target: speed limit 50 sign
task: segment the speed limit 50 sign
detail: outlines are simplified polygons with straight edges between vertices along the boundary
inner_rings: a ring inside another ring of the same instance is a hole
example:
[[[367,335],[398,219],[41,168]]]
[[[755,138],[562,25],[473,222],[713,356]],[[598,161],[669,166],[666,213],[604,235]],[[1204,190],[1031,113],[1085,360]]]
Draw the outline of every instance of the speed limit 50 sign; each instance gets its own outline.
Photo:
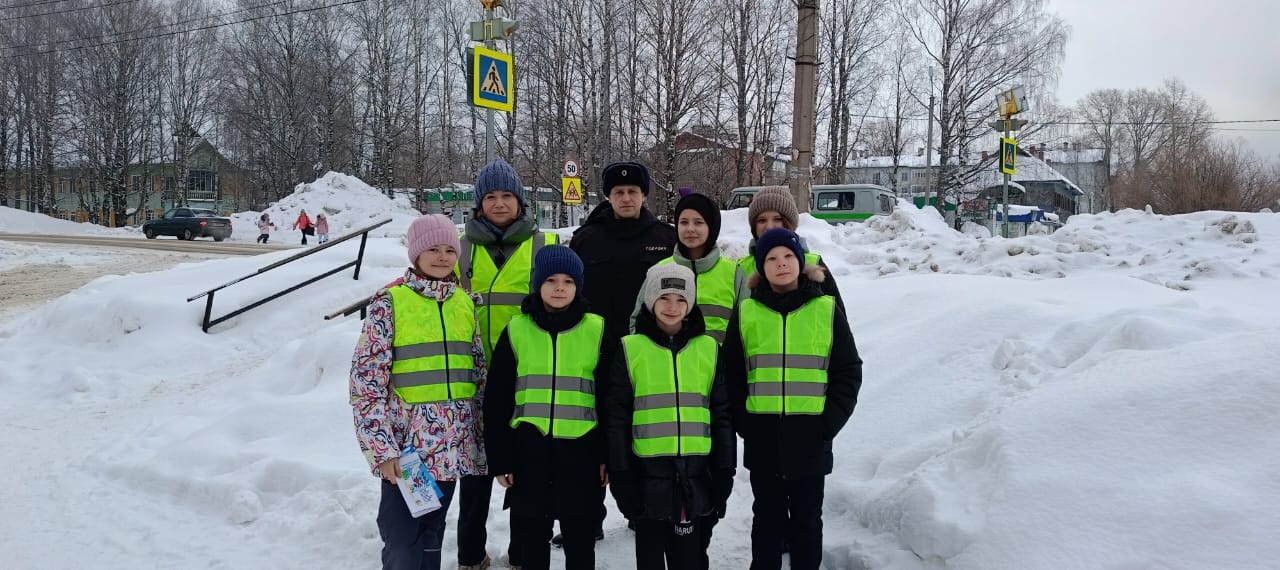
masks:
[[[563,176],[569,178],[574,178],[579,177],[579,164],[574,160],[570,159],[565,161],[563,165]]]

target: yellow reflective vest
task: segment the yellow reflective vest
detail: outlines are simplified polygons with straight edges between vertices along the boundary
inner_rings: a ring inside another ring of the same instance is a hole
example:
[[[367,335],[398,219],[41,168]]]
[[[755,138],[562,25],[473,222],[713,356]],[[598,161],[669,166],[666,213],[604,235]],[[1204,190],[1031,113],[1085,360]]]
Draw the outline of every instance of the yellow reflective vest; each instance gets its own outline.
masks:
[[[587,434],[597,426],[595,369],[598,363],[605,327],[603,317],[588,312],[575,327],[554,335],[540,328],[528,314],[520,314],[510,320],[507,333],[517,362],[515,396],[515,409],[510,425],[513,429],[523,422],[536,427],[542,434],[560,438],[575,439]]]
[[[638,457],[709,455],[711,448],[711,424],[710,397],[717,361],[718,343],[707,334],[692,338],[678,353],[655,343],[646,335],[634,334],[622,338],[622,345],[633,394],[632,433],[632,451]]]
[[[748,394],[746,404],[747,412],[762,414],[821,414],[825,408],[827,384],[827,365],[831,354],[834,332],[835,299],[825,295],[810,300],[800,308],[785,315],[777,312],[755,299],[744,300],[739,307],[739,330],[747,363]]]
[[[477,388],[472,374],[474,365],[472,350],[475,330],[475,308],[471,297],[459,288],[444,302],[424,297],[406,285],[401,284],[388,289],[392,304],[394,328],[392,351],[391,383],[396,394],[407,403],[414,404],[473,398]]]
[[[486,355],[492,357],[494,347],[511,318],[521,313],[520,306],[522,301],[531,291],[532,261],[538,250],[547,244],[558,244],[558,235],[538,231],[519,245],[499,269],[486,246],[471,243],[464,235],[461,240],[462,251],[457,268],[460,283],[465,290],[481,296],[482,300],[478,315]]]

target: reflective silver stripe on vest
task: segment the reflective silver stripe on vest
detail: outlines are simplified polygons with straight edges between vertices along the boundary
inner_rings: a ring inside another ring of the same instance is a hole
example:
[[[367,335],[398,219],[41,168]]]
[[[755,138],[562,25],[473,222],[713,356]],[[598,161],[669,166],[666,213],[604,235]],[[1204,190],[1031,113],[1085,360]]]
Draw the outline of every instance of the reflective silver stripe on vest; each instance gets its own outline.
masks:
[[[728,319],[732,317],[732,309],[717,305],[711,304],[698,304],[705,318],[706,317],[714,317]]]
[[[471,383],[470,369],[464,370],[452,369],[448,370],[436,370],[401,373],[392,373],[391,380],[396,387],[405,388],[424,385],[443,384],[450,382],[452,377],[452,383]]]
[[[594,407],[579,406],[564,404],[554,404],[554,419],[559,420],[596,421],[596,411]],[[552,419],[552,404],[536,403],[526,403],[515,408],[513,418],[529,418]]]
[[[472,343],[459,341],[447,341],[443,343],[432,342],[393,347],[393,360],[405,360],[425,357],[442,356],[449,354],[470,356],[473,347]]]
[[[471,283],[472,270],[471,263],[473,258],[474,246],[464,234],[461,240],[462,255],[458,267],[461,274],[459,277],[462,288],[469,292],[472,290]]]
[[[485,305],[492,306],[498,305],[509,306],[520,306],[527,295],[523,293],[508,293],[498,292],[496,293],[489,293],[484,295]]]
[[[533,239],[531,255],[531,264],[537,253],[545,244],[545,234],[538,230],[532,237]]]
[[[667,422],[654,424],[638,425],[633,426],[633,439],[647,439],[682,436],[687,437],[711,437],[711,428],[709,424],[697,422]]]
[[[823,397],[826,393],[827,384],[822,382],[751,382],[748,386],[749,396],[760,397],[780,397],[784,396],[813,397]]]
[[[586,379],[566,376],[555,377],[551,375],[529,375],[517,377],[516,392],[529,389],[537,389],[548,390],[553,389],[553,379],[555,389],[559,391],[575,391],[595,395],[595,382]]]
[[[716,330],[706,330],[705,334],[715,339],[718,344],[722,344],[727,336],[726,331]]]
[[[687,407],[698,407],[709,408],[709,398],[700,394],[690,393],[673,394],[657,394],[642,396],[635,399],[634,408],[637,411],[671,408],[678,406]]]
[[[767,368],[778,368],[803,369],[826,370],[828,365],[828,359],[820,356],[802,355],[764,354],[751,356],[748,360],[748,369]]]

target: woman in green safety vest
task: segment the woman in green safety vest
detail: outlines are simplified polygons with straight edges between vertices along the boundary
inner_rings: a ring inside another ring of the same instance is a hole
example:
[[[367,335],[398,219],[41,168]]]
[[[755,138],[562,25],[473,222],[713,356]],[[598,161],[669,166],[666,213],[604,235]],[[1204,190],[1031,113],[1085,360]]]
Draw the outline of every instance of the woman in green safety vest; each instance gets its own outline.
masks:
[[[460,250],[457,230],[453,223],[442,215],[421,216],[410,225],[406,237],[411,268],[400,278],[378,291],[371,300],[361,336],[356,347],[350,375],[350,395],[358,442],[375,475],[383,479],[377,524],[383,541],[382,561],[384,569],[440,569],[445,517],[459,478],[488,473],[478,417],[485,390],[485,351],[476,320],[476,299],[459,287],[452,272]],[[403,476],[400,460],[411,446],[441,491],[441,508],[413,517],[395,481]]]
[[[595,568],[595,538],[603,497],[600,488],[607,485],[606,443],[597,406],[606,396],[603,380],[617,341],[608,337],[603,317],[588,312],[581,290],[583,283],[583,263],[571,249],[557,245],[546,245],[534,257],[533,281],[537,288],[523,301],[521,314],[512,318],[496,344],[488,378],[485,411],[486,448],[491,469],[500,485],[507,489],[506,506],[512,510],[513,531],[522,538],[513,545],[521,550],[519,559],[525,570],[546,570],[550,564],[550,544],[553,522],[559,519],[567,568],[573,570]]]
[[[719,344],[707,333],[697,300],[697,278],[689,268],[671,263],[650,267],[641,294],[643,305],[636,321],[636,333],[622,338],[620,356],[614,359],[610,376],[608,408],[609,468],[615,498],[623,514],[636,522],[636,569],[645,570],[708,568],[706,552],[713,522],[723,517],[736,466],[736,437],[733,431],[728,392],[716,366]]]
[[[697,305],[701,310],[707,333],[719,343],[723,342],[729,319],[739,300],[746,295],[745,275],[734,262],[724,257],[717,243],[721,226],[720,210],[710,198],[702,194],[692,193],[682,198],[676,205],[677,234],[679,241],[672,256],[658,262],[660,264],[675,263],[690,269],[697,275]],[[632,330],[635,330],[636,319],[643,306],[643,291],[640,291],[632,317]]]
[[[822,509],[825,476],[833,472],[832,442],[852,414],[861,384],[862,364],[844,312],[818,285],[829,276],[822,268],[805,262],[805,253],[797,235],[782,227],[765,232],[757,241],[757,271],[747,279],[752,296],[742,301],[731,322],[721,357],[723,373],[731,395],[736,428],[744,441],[744,465],[749,471],[754,498],[752,532],[752,570],[780,569],[783,551],[789,547],[791,569],[817,570],[822,559]]]
[[[799,210],[789,188],[782,186],[769,186],[761,189],[752,199],[748,207],[748,216],[752,237],[748,250],[748,255],[739,261],[739,267],[747,277],[757,271],[756,255],[759,250],[757,242],[758,238],[766,232],[775,228],[784,228],[794,232],[798,230]],[[824,294],[834,297],[841,310],[845,310],[845,306],[835,280],[830,277],[830,272],[819,254],[809,250],[802,237],[800,241],[804,254],[805,264],[819,266],[829,277],[818,284]]]

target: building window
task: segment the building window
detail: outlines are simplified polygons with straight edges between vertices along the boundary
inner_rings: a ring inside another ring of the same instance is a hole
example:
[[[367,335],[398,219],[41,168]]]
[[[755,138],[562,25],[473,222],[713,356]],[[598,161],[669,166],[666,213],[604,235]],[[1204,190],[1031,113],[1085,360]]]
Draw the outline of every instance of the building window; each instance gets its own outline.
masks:
[[[216,200],[216,191],[215,180],[212,172],[205,170],[190,170],[188,178],[188,198],[192,200],[211,201]]]
[[[137,194],[141,193],[142,187],[142,177],[138,175],[132,175],[130,181],[131,179],[131,190],[133,194]]]

